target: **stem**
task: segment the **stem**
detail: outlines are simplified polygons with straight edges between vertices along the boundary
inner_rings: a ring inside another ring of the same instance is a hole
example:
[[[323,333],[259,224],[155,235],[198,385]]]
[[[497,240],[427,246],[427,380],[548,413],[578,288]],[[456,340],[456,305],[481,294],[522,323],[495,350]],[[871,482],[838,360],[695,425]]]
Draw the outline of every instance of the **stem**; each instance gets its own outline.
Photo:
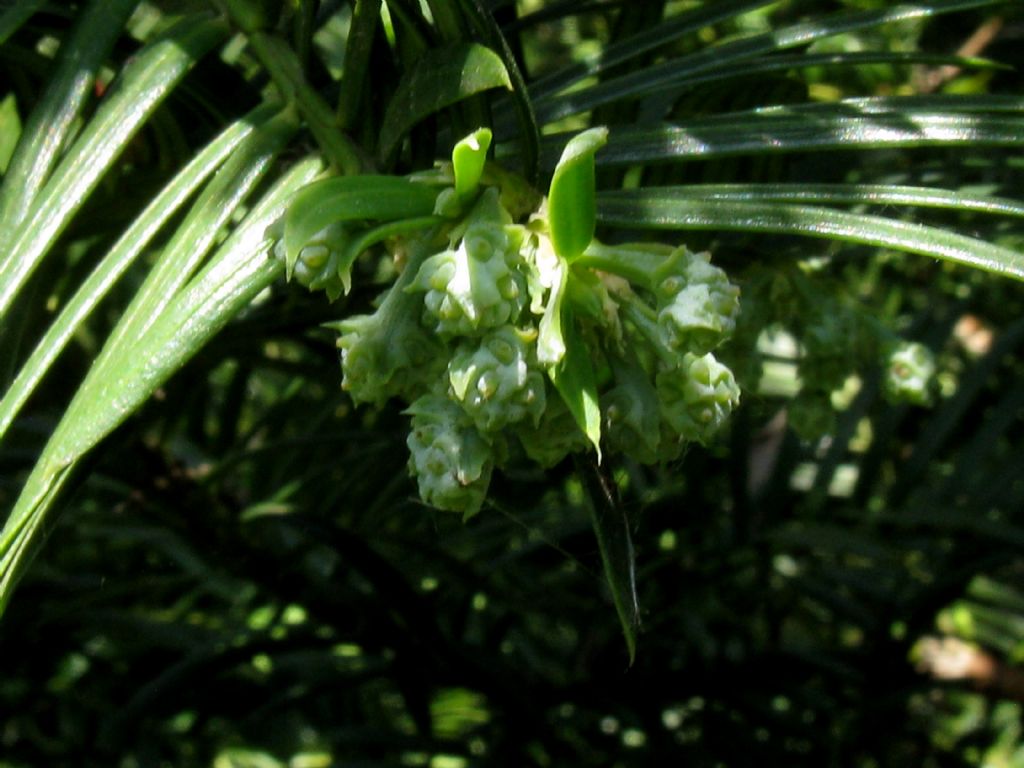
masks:
[[[657,317],[654,311],[635,295],[629,294],[617,294],[622,300],[621,307],[626,318],[632,322],[641,334],[650,344],[660,358],[671,367],[675,367],[678,362],[676,357],[663,342],[662,335],[657,323]]]
[[[365,77],[380,14],[381,0],[356,0],[351,26],[346,49],[337,110],[337,121],[342,130],[349,130],[363,100]]]
[[[660,249],[655,244],[647,247],[629,246],[607,246],[594,239],[587,247],[583,254],[574,260],[572,264],[596,269],[623,277],[633,283],[649,289],[653,288],[651,276],[654,271],[671,252],[671,248]]]
[[[345,175],[357,175],[361,172],[363,164],[361,155],[357,146],[339,127],[331,110],[321,97],[306,81],[302,73],[299,61],[288,44],[273,34],[257,31],[248,37],[253,50],[286,100],[294,103],[305,119],[316,140],[332,165]]]

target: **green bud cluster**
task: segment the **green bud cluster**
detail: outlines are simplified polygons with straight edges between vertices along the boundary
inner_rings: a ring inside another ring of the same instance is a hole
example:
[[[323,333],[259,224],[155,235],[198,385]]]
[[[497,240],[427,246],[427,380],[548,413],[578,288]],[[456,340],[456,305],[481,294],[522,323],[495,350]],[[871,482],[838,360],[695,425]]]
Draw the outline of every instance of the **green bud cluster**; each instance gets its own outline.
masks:
[[[788,423],[800,438],[815,440],[835,432],[837,421],[835,402],[842,404],[842,392],[850,377],[881,368],[882,390],[889,401],[924,406],[931,404],[936,386],[936,364],[933,353],[923,345],[900,338],[873,313],[861,307],[837,285],[820,276],[811,281],[801,268],[786,270],[774,266],[769,270],[752,270],[746,282],[743,312],[738,321],[734,341],[730,346],[730,358],[744,388],[757,388],[762,372],[759,340],[765,329],[790,334],[798,349],[797,366],[800,390],[786,405]]]
[[[307,242],[294,232],[285,262],[290,276],[311,288],[326,287],[329,275],[347,281],[351,262],[365,242],[387,242],[400,273],[372,313],[350,317],[332,325],[340,334],[342,385],[357,403],[404,402],[411,419],[409,468],[427,505],[471,515],[481,509],[493,471],[525,459],[548,468],[589,446],[649,464],[676,459],[689,443],[710,441],[739,401],[739,390],[730,370],[711,354],[736,328],[739,291],[706,254],[651,244],[605,246],[588,234],[588,220],[560,221],[574,215],[574,185],[586,182],[587,145],[576,149],[571,168],[559,177],[559,205],[526,205],[522,182],[481,162],[487,146],[480,131],[457,148],[452,166],[416,177],[413,190],[377,177],[372,184],[415,211],[417,230],[383,204],[372,210],[388,221],[374,230],[372,217],[324,231]],[[337,182],[325,191],[348,205],[361,204],[353,182]],[[316,232],[323,219],[314,210],[292,217],[309,232]],[[423,213],[422,189],[433,188],[432,212]],[[346,225],[371,234],[347,237]]]

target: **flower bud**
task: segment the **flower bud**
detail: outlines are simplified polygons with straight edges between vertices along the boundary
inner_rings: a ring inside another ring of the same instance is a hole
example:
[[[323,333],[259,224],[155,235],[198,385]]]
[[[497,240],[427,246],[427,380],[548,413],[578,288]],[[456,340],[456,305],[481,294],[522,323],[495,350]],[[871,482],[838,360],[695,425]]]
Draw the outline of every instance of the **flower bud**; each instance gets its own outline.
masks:
[[[495,432],[510,424],[528,420],[537,426],[546,404],[544,376],[536,366],[535,356],[531,348],[533,338],[509,326],[505,326],[481,338],[480,344],[463,343],[454,354],[448,367],[448,372],[452,395],[484,434]]]
[[[932,351],[921,343],[902,341],[888,349],[884,379],[884,391],[886,396],[894,402],[906,402],[922,406],[930,404],[935,379],[936,365]]]
[[[352,316],[334,325],[342,334],[337,343],[340,349],[343,375],[342,388],[348,391],[356,403],[365,402],[381,405],[391,397],[398,397],[411,402],[435,382],[442,373],[444,362],[444,350],[439,342],[419,326],[405,302],[397,302],[397,306],[386,302],[373,315]]]
[[[657,301],[658,323],[665,335],[667,345],[674,350],[703,354],[711,350],[727,338],[734,330],[739,310],[739,289],[730,283],[724,271],[710,264],[710,256],[706,253],[692,253],[680,246],[652,275],[653,288]]]
[[[716,433],[739,402],[739,389],[730,370],[719,362],[709,353],[699,357],[688,353],[684,357],[680,368],[664,370],[656,376],[656,385],[663,417],[675,432],[687,440],[705,443]]]
[[[497,190],[489,189],[472,212],[456,246],[433,256],[424,261],[407,291],[424,291],[424,323],[445,336],[475,336],[516,321],[528,298],[526,279],[522,271],[525,266],[519,252],[522,241],[521,228],[507,223],[508,217],[498,203]]]
[[[493,468],[493,454],[490,447],[457,404],[440,395],[428,394],[416,400],[406,411],[412,415],[411,428],[407,443],[410,452],[409,471],[417,480],[420,496],[425,503],[440,509],[463,513],[467,518],[479,511],[485,497]]]

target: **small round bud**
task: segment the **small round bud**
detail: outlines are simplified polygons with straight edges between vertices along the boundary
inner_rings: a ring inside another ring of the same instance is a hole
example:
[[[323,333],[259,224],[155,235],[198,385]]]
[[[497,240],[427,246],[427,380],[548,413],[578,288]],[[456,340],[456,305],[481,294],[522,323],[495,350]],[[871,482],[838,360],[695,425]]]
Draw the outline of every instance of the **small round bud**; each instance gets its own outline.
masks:
[[[895,402],[905,402],[923,406],[931,404],[936,368],[933,352],[921,343],[901,341],[888,350],[884,375],[884,390],[887,397]]]

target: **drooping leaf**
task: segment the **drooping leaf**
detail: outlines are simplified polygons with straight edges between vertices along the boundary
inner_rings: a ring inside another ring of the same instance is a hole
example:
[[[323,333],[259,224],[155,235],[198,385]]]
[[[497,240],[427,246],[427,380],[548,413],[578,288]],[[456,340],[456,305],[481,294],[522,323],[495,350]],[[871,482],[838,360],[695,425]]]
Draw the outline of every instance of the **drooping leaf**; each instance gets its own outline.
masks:
[[[593,364],[588,348],[570,318],[562,318],[561,332],[565,345],[565,352],[561,359],[548,368],[551,380],[572,414],[577,424],[594,447],[599,461],[601,456],[600,442],[601,432],[601,418],[596,377]]]
[[[427,185],[415,183],[400,177],[375,175],[337,177],[321,180],[309,185],[296,196],[285,217],[284,240],[286,259],[292,263],[299,258],[299,253],[309,240],[329,225],[341,222],[389,222],[407,218],[419,218],[428,216],[433,212],[437,191]]]
[[[321,169],[320,161],[311,160],[296,164],[278,180],[209,261],[139,338],[112,337],[73,400],[33,469],[0,534],[0,614],[7,605],[17,581],[26,566],[42,524],[73,469],[82,457],[140,406],[160,384],[167,380],[239,311],[282,272],[280,263],[267,257],[266,228],[283,213],[291,197]]]
[[[428,52],[417,63],[400,81],[386,111],[378,147],[378,157],[382,163],[391,155],[407,132],[422,119],[469,96],[494,88],[513,88],[509,76],[501,59],[494,51],[477,43],[465,43]]]
[[[74,123],[90,93],[96,73],[108,54],[137,0],[92,1],[79,17],[75,28],[63,42],[58,52],[56,64],[45,91],[25,121],[24,133],[16,149],[0,190],[0,247],[6,250],[17,226],[22,221],[60,156]],[[0,16],[0,23],[17,24],[27,19],[40,3],[20,2]],[[4,253],[0,258],[0,265],[4,264]]]

